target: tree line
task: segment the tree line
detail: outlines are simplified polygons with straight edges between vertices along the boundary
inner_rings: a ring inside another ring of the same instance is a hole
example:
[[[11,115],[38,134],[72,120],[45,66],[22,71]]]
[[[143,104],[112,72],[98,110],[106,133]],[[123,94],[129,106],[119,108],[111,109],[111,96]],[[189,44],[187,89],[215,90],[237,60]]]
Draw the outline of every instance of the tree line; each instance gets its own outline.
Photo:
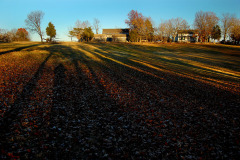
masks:
[[[19,30],[14,29],[10,31],[5,31],[7,30],[0,29],[0,41],[4,42],[23,41],[30,41],[30,39],[28,31],[26,31],[28,30],[32,32],[36,32],[40,37],[41,38],[41,42],[43,42],[44,38],[43,37],[44,33],[41,28],[41,25],[44,14],[42,11],[34,11],[29,14],[28,15],[26,20],[25,21],[27,28],[28,29],[22,28],[17,29]],[[52,42],[56,36],[56,30],[54,25],[50,22],[49,23],[46,29],[46,32],[49,37],[49,38],[45,39],[47,40],[45,41]]]
[[[12,29],[11,31],[3,30],[5,29],[0,29],[0,41],[5,42],[20,41],[28,41],[30,40],[28,32],[25,28],[20,28],[18,29]]]
[[[180,17],[174,18],[167,20],[161,22],[158,27],[153,28],[153,23],[150,17],[146,17],[137,11],[132,10],[128,14],[128,19],[124,22],[130,27],[130,41],[137,42],[141,41],[142,39],[150,41],[157,40],[170,42],[175,40],[176,37],[179,30],[189,30],[190,26],[186,20]],[[206,12],[200,11],[195,14],[194,25],[194,29],[198,35],[200,42],[209,42],[209,38],[220,40],[222,34],[223,36],[223,41],[226,41],[227,37],[232,40],[239,43],[240,39],[240,20],[234,15],[227,13],[223,14],[219,19],[214,12]]]
[[[128,19],[125,20],[125,22],[129,27],[130,30],[129,35],[129,41],[133,42],[150,41],[169,41],[167,42],[175,41],[175,39],[179,30],[189,30],[190,26],[186,20],[180,17],[174,18],[167,20],[161,22],[158,27],[154,27],[151,17],[144,16],[139,11],[131,10],[128,14]],[[200,42],[209,42],[209,38],[219,40],[223,35],[223,41],[230,39],[234,41],[239,43],[240,39],[240,19],[236,18],[236,16],[228,13],[223,14],[219,19],[214,12],[206,12],[200,11],[196,12],[193,26],[195,30],[199,37]],[[18,30],[14,30],[8,31],[0,29],[0,41],[8,42],[15,41],[30,41],[28,30],[37,33],[40,37],[43,43],[44,30],[43,32],[41,26],[44,15],[43,11],[34,11],[27,15],[27,19],[25,21],[27,28],[19,28]],[[94,35],[92,28],[94,28],[98,35],[100,27],[100,22],[98,19],[94,19],[93,26],[90,25],[89,21],[83,21],[77,20],[73,28],[69,29],[68,36],[72,39],[73,37],[77,38],[79,42],[84,41],[90,41],[93,39]],[[56,30],[54,25],[50,21],[46,30],[46,34],[50,37],[44,40],[51,42],[56,38]]]

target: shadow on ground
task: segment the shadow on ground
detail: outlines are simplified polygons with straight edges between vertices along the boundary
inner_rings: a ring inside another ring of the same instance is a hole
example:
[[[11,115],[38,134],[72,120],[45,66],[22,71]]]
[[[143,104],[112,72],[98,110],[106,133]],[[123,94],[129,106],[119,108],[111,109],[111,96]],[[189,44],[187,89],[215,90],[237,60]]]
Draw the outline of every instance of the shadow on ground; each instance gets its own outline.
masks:
[[[10,155],[19,156],[24,159],[140,159],[179,159],[183,157],[191,159],[211,159],[224,157],[232,158],[238,155],[239,127],[239,95],[190,79],[160,71],[156,71],[151,75],[151,67],[138,63],[134,63],[128,59],[120,58],[107,52],[102,48],[91,49],[87,44],[73,46],[59,45],[50,45],[42,50],[50,51],[48,57],[43,61],[38,70],[17,97],[11,109],[1,124],[1,142],[2,156],[11,157]],[[54,75],[51,99],[51,107],[48,111],[40,110],[46,118],[39,117],[36,113],[35,118],[39,120],[40,125],[29,130],[23,126],[19,129],[26,135],[20,135],[16,132],[16,124],[21,126],[21,112],[28,107],[30,97],[34,96],[33,91],[42,75],[45,64],[51,59],[55,59]],[[98,60],[91,59],[88,55],[94,55]]]
[[[36,46],[40,45],[39,44],[36,44],[32,45],[21,47],[7,51],[0,52],[0,56],[1,55],[13,52],[20,51],[24,49],[26,49]]]

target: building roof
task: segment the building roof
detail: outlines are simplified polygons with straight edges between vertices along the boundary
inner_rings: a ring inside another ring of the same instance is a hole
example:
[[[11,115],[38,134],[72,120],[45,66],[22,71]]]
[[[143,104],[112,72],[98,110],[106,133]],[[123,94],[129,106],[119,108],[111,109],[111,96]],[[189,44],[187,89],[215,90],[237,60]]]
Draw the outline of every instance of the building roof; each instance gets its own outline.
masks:
[[[187,33],[188,34],[196,34],[197,32],[197,30],[178,30],[177,33],[179,34],[183,33],[182,34],[186,33],[185,34]]]
[[[121,38],[126,38],[127,36],[127,34],[113,34],[112,33],[112,37],[118,38],[123,37]],[[97,38],[97,37],[102,38],[100,37],[104,38],[105,37],[106,39],[107,35],[111,36],[111,35],[107,34],[94,34],[94,37]]]
[[[102,34],[129,34],[129,29],[127,28],[125,29],[103,29]]]

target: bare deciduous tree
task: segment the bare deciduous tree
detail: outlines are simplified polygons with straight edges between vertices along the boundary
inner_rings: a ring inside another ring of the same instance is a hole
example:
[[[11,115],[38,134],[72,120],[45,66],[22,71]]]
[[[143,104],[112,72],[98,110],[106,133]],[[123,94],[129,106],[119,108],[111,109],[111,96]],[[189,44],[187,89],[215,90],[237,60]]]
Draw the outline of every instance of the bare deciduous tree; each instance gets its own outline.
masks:
[[[91,25],[89,21],[87,20],[82,22],[82,27],[83,29],[91,27]]]
[[[11,42],[19,40],[18,39],[18,37],[16,33],[17,31],[17,29],[13,29],[9,31],[5,30],[1,30],[0,28],[0,41],[7,42]]]
[[[179,17],[177,18],[173,18],[169,20],[167,20],[163,22],[162,21],[160,25],[159,26],[159,32],[162,38],[168,39],[168,41],[172,41],[171,40],[172,37],[174,42],[177,35],[178,30],[184,30],[189,29],[189,25],[188,25],[187,21]]]
[[[91,26],[89,22],[90,21],[86,21],[88,20],[82,22],[79,20],[78,19],[75,23],[75,28],[79,28],[83,29],[87,28]]]
[[[230,32],[230,29],[233,25],[234,20],[235,16],[233,15],[228,14],[230,13],[224,13],[222,16],[221,20],[222,24],[222,29],[224,41],[226,41],[226,37],[229,36]]]
[[[173,34],[173,40],[174,42],[177,35],[177,32],[180,30],[185,30],[189,29],[189,25],[188,25],[187,21],[179,17],[175,19],[172,19],[173,32],[172,36]]]
[[[34,11],[29,14],[28,15],[26,20],[25,21],[26,25],[27,25],[29,30],[33,32],[37,32],[41,39],[41,42],[43,42],[43,31],[41,29],[41,24],[44,14],[42,11]]]
[[[162,41],[164,41],[164,40],[167,36],[167,22],[166,21],[162,21],[159,25],[158,30],[161,42]]]
[[[73,28],[82,28],[82,22],[79,20],[78,19],[75,23],[75,27]]]
[[[82,22],[79,20],[78,19],[75,23],[75,27],[71,30],[69,30],[69,37],[75,37],[77,38],[79,42],[83,40],[83,35],[84,29],[91,27],[89,22],[87,20]]]
[[[96,18],[95,17],[93,24],[94,29],[96,30],[96,34],[100,33],[99,32],[100,25],[100,21]]]
[[[209,39],[211,35],[212,30],[215,25],[217,25],[219,19],[218,18],[215,13],[211,12],[206,12],[200,11],[195,14],[195,19],[194,24],[196,29],[198,29],[198,33],[201,41],[205,41]]]
[[[0,28],[0,33],[1,35],[4,31],[4,30]]]
[[[173,35],[174,30],[173,32],[174,28],[173,25],[172,20],[167,20],[166,23],[166,28],[167,40],[170,41],[171,41],[171,38]]]

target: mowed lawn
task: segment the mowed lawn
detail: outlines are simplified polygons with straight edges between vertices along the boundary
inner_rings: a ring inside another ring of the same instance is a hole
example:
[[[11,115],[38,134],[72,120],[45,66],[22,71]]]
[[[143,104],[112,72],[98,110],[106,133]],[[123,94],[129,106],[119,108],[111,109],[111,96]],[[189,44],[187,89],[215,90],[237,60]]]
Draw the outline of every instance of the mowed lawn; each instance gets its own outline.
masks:
[[[1,158],[41,159],[155,159],[233,159],[239,156],[240,126],[239,120],[240,114],[240,46],[234,46],[207,44],[139,44],[117,43],[74,43],[46,44],[28,42],[24,43],[0,43],[0,109],[1,137],[0,141],[1,151]]]

